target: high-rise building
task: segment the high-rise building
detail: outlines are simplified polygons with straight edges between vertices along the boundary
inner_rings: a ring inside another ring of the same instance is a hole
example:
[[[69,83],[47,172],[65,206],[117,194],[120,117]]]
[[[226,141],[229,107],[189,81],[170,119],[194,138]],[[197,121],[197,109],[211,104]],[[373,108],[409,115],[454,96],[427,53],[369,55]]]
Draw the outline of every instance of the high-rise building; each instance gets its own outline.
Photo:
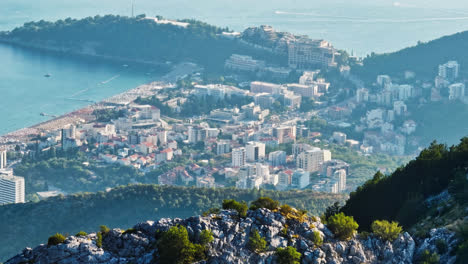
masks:
[[[340,169],[340,170],[335,171],[333,177],[337,180],[338,184],[338,192],[342,192],[346,190],[346,182],[347,174],[345,170],[344,169]]]
[[[269,183],[270,181],[270,172],[269,167],[270,166],[259,163],[257,163],[256,166],[256,173],[257,177],[262,178],[262,181],[265,183]]]
[[[458,62],[454,61],[450,61],[442,65],[439,65],[439,76],[449,81],[453,81],[458,78],[459,74],[459,66]]]
[[[365,102],[369,101],[369,90],[365,88],[359,88],[361,89],[357,89],[356,95],[356,99],[357,103]]]
[[[0,169],[5,169],[7,166],[7,151],[5,150],[0,150]]]
[[[15,176],[11,173],[5,174],[0,174],[0,204],[19,203],[25,203],[25,182],[23,177],[19,177]]]
[[[277,151],[269,153],[269,161],[272,166],[277,167],[275,166],[280,166],[286,164],[286,152],[284,151]]]
[[[296,137],[296,126],[294,125],[292,126],[285,126],[277,127],[273,128],[273,137],[275,137],[279,140],[278,141],[279,144],[286,143],[287,140],[288,142],[288,138],[293,141],[295,141]]]
[[[230,152],[231,144],[232,143],[228,140],[219,140],[221,141],[217,142],[217,155],[220,155],[225,154]]]
[[[293,40],[288,43],[288,62],[290,67],[296,69],[313,69],[319,67],[331,67],[336,66],[335,57],[335,50],[332,45],[328,42],[323,40],[313,40],[306,38],[299,38],[294,40]]]
[[[265,158],[265,144],[260,142],[248,142],[246,146],[246,160],[251,162],[260,160]]]
[[[240,148],[236,148],[232,150],[232,166],[235,167],[241,167],[245,165],[246,161],[246,149],[242,147]]]
[[[188,139],[189,143],[195,144],[196,143],[205,140],[207,135],[206,131],[203,127],[197,126],[192,127],[192,126],[188,128]]]
[[[302,189],[306,187],[310,184],[310,173],[302,169],[299,169],[295,171],[292,176],[291,184],[293,188]]]
[[[449,86],[449,100],[461,99],[461,98],[465,97],[465,85],[462,83],[457,83]]]
[[[385,88],[389,85],[391,84],[391,80],[390,76],[386,75],[378,75],[377,78],[377,83],[380,87]]]
[[[311,172],[318,172],[320,169],[323,162],[331,160],[331,152],[328,150],[322,150],[319,148],[314,148],[310,150],[308,150],[299,154],[296,161],[297,167],[306,171]]]

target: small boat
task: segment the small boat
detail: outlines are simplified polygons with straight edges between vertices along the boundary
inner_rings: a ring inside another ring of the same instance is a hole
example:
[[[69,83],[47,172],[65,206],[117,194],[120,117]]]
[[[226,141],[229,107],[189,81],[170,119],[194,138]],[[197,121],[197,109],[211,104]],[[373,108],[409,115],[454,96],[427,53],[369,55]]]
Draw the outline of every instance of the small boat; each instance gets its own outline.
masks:
[[[129,67],[128,66],[127,64],[125,64],[121,66],[125,67]]]
[[[40,114],[41,116],[45,116],[47,115],[43,112],[41,112]]]
[[[51,77],[51,74],[46,74],[43,76],[47,78]]]

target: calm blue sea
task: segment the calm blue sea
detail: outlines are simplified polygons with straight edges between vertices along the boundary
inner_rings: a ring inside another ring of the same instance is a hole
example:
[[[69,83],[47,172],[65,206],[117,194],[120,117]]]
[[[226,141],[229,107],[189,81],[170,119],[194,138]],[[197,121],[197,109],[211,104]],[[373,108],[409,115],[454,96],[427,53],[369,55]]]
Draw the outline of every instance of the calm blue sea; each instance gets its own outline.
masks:
[[[442,2],[434,0],[281,0],[176,0],[165,1],[144,0],[133,0],[135,14],[160,15],[170,18],[195,18],[206,22],[240,31],[249,26],[268,24],[280,30],[309,35],[314,38],[323,38],[329,40],[337,47],[361,56],[374,52],[389,52],[413,45],[420,41],[425,41],[468,29],[468,2],[464,0],[447,0]],[[145,74],[153,69],[146,67],[134,67],[124,68],[118,63],[93,61],[88,59],[66,58],[0,44],[0,135],[45,120],[38,113],[61,114],[80,107],[87,103],[65,99],[73,95],[77,98],[94,100],[96,101],[146,82],[155,77]],[[0,0],[0,30],[10,30],[28,21],[44,19],[53,20],[69,17],[78,18],[100,14],[110,14],[131,15],[132,0]],[[52,78],[43,78],[45,73],[52,73]],[[116,76],[117,77],[104,85],[99,84]]]

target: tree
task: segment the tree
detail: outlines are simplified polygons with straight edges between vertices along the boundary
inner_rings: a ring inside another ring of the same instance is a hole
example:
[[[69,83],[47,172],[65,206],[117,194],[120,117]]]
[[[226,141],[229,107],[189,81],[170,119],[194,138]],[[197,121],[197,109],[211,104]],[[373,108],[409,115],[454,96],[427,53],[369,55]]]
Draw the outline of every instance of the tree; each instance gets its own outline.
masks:
[[[249,238],[248,247],[250,250],[256,253],[259,253],[264,252],[267,246],[267,243],[265,239],[261,237],[258,231],[259,230],[254,230],[250,236]]]
[[[200,234],[199,240],[201,245],[204,246],[205,246],[213,241],[213,235],[211,231],[209,230],[203,230]]]
[[[230,200],[223,200],[222,207],[226,210],[236,210],[238,213],[240,217],[245,217],[247,213],[248,207],[246,202],[242,201],[243,202],[238,202],[232,199],[228,199]]]
[[[204,253],[204,248],[200,245],[195,245],[190,242],[187,230],[184,226],[173,226],[167,231],[163,233],[158,241],[157,246],[158,244],[159,259],[160,263],[167,264],[177,263],[178,264],[187,264],[199,261],[205,258]]]
[[[339,213],[329,217],[328,222],[328,226],[330,229],[339,239],[344,240],[348,240],[353,237],[353,236],[356,232],[359,226],[354,220],[355,219],[351,216],[347,216],[343,213]]]
[[[60,244],[64,242],[66,238],[61,234],[60,233],[56,233],[56,234],[50,237],[49,236],[48,242],[48,246],[51,246]]]
[[[268,197],[261,197],[251,203],[250,210],[256,210],[261,208],[265,208],[270,210],[274,210],[278,208],[280,203],[279,202]]]
[[[301,263],[299,262],[301,258],[301,253],[297,252],[297,250],[293,247],[289,246],[285,248],[277,248],[276,251],[275,255],[277,256],[277,263],[282,264],[297,264]]]
[[[402,231],[402,227],[397,224],[399,223],[395,222],[389,222],[385,220],[381,221],[377,220],[375,221],[374,221],[371,227],[373,233],[380,238],[384,240],[389,241],[391,242],[395,240]]]

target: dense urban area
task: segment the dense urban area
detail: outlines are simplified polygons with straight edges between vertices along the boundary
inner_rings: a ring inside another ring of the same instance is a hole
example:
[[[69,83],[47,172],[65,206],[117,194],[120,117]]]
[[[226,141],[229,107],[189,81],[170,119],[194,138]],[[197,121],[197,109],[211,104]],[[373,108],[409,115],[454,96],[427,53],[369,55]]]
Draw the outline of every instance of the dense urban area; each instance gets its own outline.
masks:
[[[174,63],[167,74],[161,79],[44,123],[8,134],[0,138],[0,184],[5,187],[0,194],[0,203],[19,203],[79,192],[109,190],[117,186],[136,183],[206,187],[230,187],[278,190],[305,189],[334,193],[350,193],[379,171],[389,173],[419,153],[431,140],[419,131],[418,115],[424,115],[423,109],[436,102],[449,101],[458,104],[466,104],[465,85],[459,76],[460,65],[454,60],[439,65],[430,82],[425,78],[421,80],[409,68],[403,76],[375,75],[373,81],[364,81],[352,73],[352,68],[361,66],[363,60],[336,49],[329,42],[277,31],[269,26],[247,28],[243,33],[227,31],[217,33],[221,39],[235,40],[245,46],[273,54],[279,58],[286,58],[287,62],[275,64],[246,54],[231,54],[224,62],[224,70],[212,72],[193,62]],[[174,21],[161,18],[139,17],[152,23],[188,28],[191,21]]]

